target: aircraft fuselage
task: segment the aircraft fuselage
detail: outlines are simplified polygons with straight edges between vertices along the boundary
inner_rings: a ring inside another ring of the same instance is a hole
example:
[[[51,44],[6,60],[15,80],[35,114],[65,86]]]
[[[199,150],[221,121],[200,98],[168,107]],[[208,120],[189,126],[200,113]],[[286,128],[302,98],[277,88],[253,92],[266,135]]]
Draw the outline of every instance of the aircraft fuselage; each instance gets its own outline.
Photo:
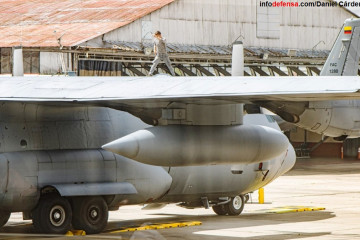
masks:
[[[33,217],[32,212],[38,205],[43,195],[54,192],[68,199],[73,204],[78,197],[89,196],[102,196],[105,200],[109,210],[116,210],[122,205],[146,203],[161,203],[182,202],[184,206],[195,207],[203,206],[202,198],[206,198],[211,203],[218,203],[220,198],[240,195],[251,192],[267,184],[290,169],[294,165],[295,159],[294,150],[289,143],[288,150],[269,161],[263,163],[247,164],[218,165],[175,167],[147,165],[101,149],[102,145],[126,135],[137,130],[149,127],[137,118],[127,113],[107,108],[75,106],[57,107],[46,105],[11,103],[3,103],[0,108],[0,211],[13,212],[24,212],[25,217]],[[270,117],[263,115],[250,115],[245,118],[246,124],[262,124],[279,130],[277,125]]]

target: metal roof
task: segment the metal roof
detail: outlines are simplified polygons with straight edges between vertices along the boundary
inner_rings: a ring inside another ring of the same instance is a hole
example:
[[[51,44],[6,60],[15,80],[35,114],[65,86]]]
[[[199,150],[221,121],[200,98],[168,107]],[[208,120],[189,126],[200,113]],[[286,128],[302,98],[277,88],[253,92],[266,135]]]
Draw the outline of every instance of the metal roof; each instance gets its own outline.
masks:
[[[167,43],[167,49],[169,53],[201,54],[231,55],[232,53],[232,46],[224,46],[202,45],[191,45],[177,44]],[[244,47],[244,53],[246,57],[260,57],[264,55],[262,54],[267,54],[272,57],[287,57],[290,55],[288,53],[289,49],[272,48],[250,47]],[[144,51],[144,48],[152,48],[152,43],[147,42],[143,43],[137,42],[129,42],[119,41],[113,42],[109,41],[106,43],[110,46],[111,45],[115,48],[125,51],[142,52]],[[301,58],[326,58],[330,51],[326,50],[306,50],[294,49],[294,57]]]
[[[176,53],[199,54],[218,54],[231,55],[232,51],[231,46],[224,46],[202,45],[191,45],[179,44],[167,43],[167,51],[170,53]],[[112,46],[115,48],[125,51],[142,52],[144,51],[144,48],[152,48],[153,46],[151,42],[135,42],[115,41],[106,41],[109,47]]]
[[[62,45],[63,46],[73,46],[128,24],[174,1],[174,0],[87,0],[27,0],[0,0],[0,47],[9,47],[21,45],[27,47],[50,47]],[[61,36],[61,42],[57,41]]]

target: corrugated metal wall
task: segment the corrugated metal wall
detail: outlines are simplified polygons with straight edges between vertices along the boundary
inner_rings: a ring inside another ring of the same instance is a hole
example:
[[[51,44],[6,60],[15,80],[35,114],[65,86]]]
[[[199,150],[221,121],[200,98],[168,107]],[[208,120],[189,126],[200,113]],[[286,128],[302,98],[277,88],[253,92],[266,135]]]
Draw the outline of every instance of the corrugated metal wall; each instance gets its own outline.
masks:
[[[72,56],[68,53],[48,52],[40,52],[40,73],[43,74],[60,74],[72,70],[71,57]]]
[[[344,20],[353,16],[341,7],[327,8],[280,8],[280,30],[279,39],[274,38],[270,39],[265,37],[257,36],[257,11],[260,11],[259,0],[254,1],[242,0],[178,0],[173,3],[166,6],[126,26],[108,33],[104,35],[104,40],[111,41],[120,41],[141,42],[143,33],[142,30],[142,21],[151,21],[152,31],[160,30],[170,43],[213,45],[229,45],[238,37],[242,35],[245,46],[286,48],[305,49],[311,49],[322,40],[326,44],[320,43],[315,49],[330,49]],[[88,41],[87,45],[98,45],[101,38]],[[320,0],[323,2],[328,2],[325,0]]]

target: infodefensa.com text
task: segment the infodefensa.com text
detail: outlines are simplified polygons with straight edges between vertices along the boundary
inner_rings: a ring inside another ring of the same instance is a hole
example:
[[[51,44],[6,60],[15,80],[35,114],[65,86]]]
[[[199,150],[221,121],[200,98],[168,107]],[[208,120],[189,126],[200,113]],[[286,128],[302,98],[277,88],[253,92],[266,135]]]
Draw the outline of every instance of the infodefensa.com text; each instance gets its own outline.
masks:
[[[360,3],[359,2],[351,1],[341,1],[337,2],[333,1],[329,2],[313,1],[295,2],[285,1],[260,1],[260,7],[339,7],[337,6],[344,7],[360,7]]]

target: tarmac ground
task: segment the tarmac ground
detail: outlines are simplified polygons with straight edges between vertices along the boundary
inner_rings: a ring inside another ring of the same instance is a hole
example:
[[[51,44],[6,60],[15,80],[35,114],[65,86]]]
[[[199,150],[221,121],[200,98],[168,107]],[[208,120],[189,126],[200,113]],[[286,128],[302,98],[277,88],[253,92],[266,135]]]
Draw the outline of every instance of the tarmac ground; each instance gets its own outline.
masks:
[[[0,230],[0,239],[204,239],[208,240],[223,239],[255,239],[272,240],[305,239],[309,240],[318,239],[360,239],[360,160],[350,159],[333,159],[318,158],[314,159],[299,159],[293,170],[276,180],[265,188],[265,204],[258,204],[258,192],[252,193],[249,203],[245,205],[244,212],[239,216],[232,217],[226,216],[218,216],[210,209],[198,209],[190,210],[181,208],[174,205],[169,205],[162,209],[145,211],[141,210],[141,206],[126,206],[115,212],[110,212],[108,225],[106,231],[101,234],[82,236],[42,235],[36,234],[30,221],[23,221],[21,213],[13,213],[7,225]],[[133,227],[142,227],[137,231],[122,232],[122,230]],[[149,230],[147,226],[157,224]],[[175,227],[180,224],[184,227]]]

